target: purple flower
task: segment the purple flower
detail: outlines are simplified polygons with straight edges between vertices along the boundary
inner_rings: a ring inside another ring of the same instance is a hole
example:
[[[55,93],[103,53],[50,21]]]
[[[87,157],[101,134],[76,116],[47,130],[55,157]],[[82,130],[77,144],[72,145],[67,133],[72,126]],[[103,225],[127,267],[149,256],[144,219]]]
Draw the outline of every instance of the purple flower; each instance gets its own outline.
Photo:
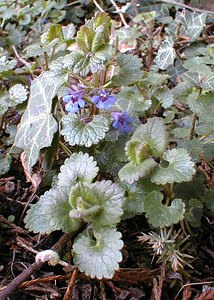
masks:
[[[107,93],[105,90],[101,90],[97,93],[100,95],[94,96],[91,99],[91,100],[96,106],[99,109],[109,109],[113,103],[114,104],[116,101],[116,97],[110,95],[108,91]]]
[[[65,108],[66,111],[72,113],[76,113],[80,110],[78,109],[84,107],[85,103],[86,102],[82,99],[84,92],[82,91],[72,91],[70,88],[68,91],[68,94],[63,97],[63,101],[66,103]]]
[[[132,129],[133,128],[129,125],[135,120],[133,118],[127,115],[127,112],[112,112],[111,115],[114,119],[115,120],[112,125],[114,128],[118,129],[120,133],[129,133]]]

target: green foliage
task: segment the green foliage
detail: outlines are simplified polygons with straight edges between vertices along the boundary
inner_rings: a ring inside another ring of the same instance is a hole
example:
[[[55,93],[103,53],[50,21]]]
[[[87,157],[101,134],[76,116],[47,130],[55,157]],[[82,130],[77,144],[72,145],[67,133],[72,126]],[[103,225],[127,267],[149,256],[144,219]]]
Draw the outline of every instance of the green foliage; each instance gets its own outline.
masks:
[[[175,272],[185,264],[185,258],[191,258],[182,252],[179,245],[186,239],[166,228],[182,222],[184,227],[200,227],[202,215],[213,214],[214,195],[211,185],[210,174],[213,167],[214,152],[213,148],[214,128],[213,114],[214,76],[213,64],[214,56],[213,45],[209,45],[210,22],[205,13],[200,14],[186,10],[182,12],[176,6],[148,0],[138,6],[138,16],[128,1],[119,1],[127,14],[131,13],[129,26],[118,26],[106,12],[98,12],[92,17],[86,16],[87,21],[83,24],[85,13],[93,9],[93,1],[87,1],[87,5],[81,1],[75,1],[67,5],[67,0],[53,1],[34,1],[3,1],[0,6],[2,33],[0,40],[0,128],[1,132],[0,175],[4,176],[9,171],[11,160],[17,160],[20,153],[25,173],[33,182],[31,176],[38,168],[44,176],[42,183],[44,188],[49,177],[48,190],[28,210],[24,220],[28,229],[37,233],[47,234],[57,230],[68,232],[79,231],[72,250],[75,264],[80,270],[93,278],[112,278],[122,259],[122,235],[117,229],[123,220],[138,215],[144,215],[152,227],[160,231],[160,235],[154,233],[143,236],[160,254],[159,262],[169,262]],[[112,8],[107,1],[100,1],[100,5],[110,12]],[[97,100],[105,104],[106,109],[98,109]],[[198,171],[203,170],[205,177]]]

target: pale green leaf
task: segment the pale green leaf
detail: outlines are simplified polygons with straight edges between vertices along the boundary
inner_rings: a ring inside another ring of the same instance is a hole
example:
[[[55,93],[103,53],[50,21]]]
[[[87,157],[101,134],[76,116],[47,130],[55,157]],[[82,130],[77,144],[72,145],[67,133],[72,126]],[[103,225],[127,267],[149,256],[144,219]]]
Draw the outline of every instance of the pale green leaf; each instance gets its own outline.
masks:
[[[132,87],[130,87],[122,86],[121,90],[117,95],[117,105],[120,109],[122,111],[126,111],[130,113],[137,112],[142,113],[147,110],[148,110],[152,103],[152,101],[150,100],[144,100],[143,96],[139,90],[136,86]]]
[[[154,169],[157,164],[152,158],[148,158],[141,163],[137,165],[133,165],[132,163],[128,163],[119,171],[118,175],[121,181],[124,181],[130,184],[134,183],[133,182],[138,180],[139,178],[144,177],[150,174],[152,170],[153,169]]]
[[[212,73],[211,75],[207,76],[206,76],[202,73],[200,73],[188,71],[183,76],[183,78],[187,80],[195,86],[198,87],[200,87],[208,91],[214,91],[214,74]]]
[[[203,200],[204,200],[206,207],[212,211],[213,214],[214,212],[214,190],[206,190]]]
[[[94,238],[87,231],[87,230],[80,234],[74,242],[73,249],[74,260],[74,264],[79,268],[81,272],[84,272],[92,278],[97,277],[98,279],[107,278],[109,279],[113,277],[114,273],[119,267],[118,263],[122,261],[122,257],[121,250],[123,246],[123,242],[121,239],[121,233],[116,231],[114,228],[110,229],[101,229],[93,232]]]
[[[94,158],[90,156],[86,153],[84,154],[81,152],[77,153],[73,153],[71,157],[66,159],[64,163],[65,164],[61,166],[59,175],[58,176],[58,186],[62,187],[60,186],[70,187],[76,183],[79,182],[91,182],[96,176],[98,172],[98,167],[96,166],[96,162],[92,159]]]
[[[140,80],[143,76],[143,71],[141,70],[142,64],[142,62],[140,58],[131,54],[123,54],[119,53],[116,58],[118,69],[115,74],[112,78],[112,82],[117,85],[128,85]]]
[[[64,39],[65,40],[69,40],[73,38],[75,34],[76,30],[74,25],[75,24],[71,23],[67,25],[62,27],[62,31]]]
[[[25,161],[27,169],[33,166],[36,162],[39,156],[39,152],[42,148],[50,146],[53,138],[53,134],[57,131],[58,126],[56,121],[51,113],[52,105],[52,100],[56,93],[58,87],[64,83],[64,77],[55,75],[52,71],[48,72],[44,72],[32,82],[28,104],[26,109],[22,117],[21,122],[18,127],[18,129],[14,144],[15,146],[24,150],[26,155],[26,161]]]
[[[203,212],[203,205],[201,201],[197,199],[192,199],[188,201],[186,201],[186,208],[185,219],[189,222],[191,226],[196,227],[200,227],[201,225],[201,219]]]
[[[168,143],[168,134],[165,126],[164,119],[156,117],[152,117],[154,118],[147,119],[147,123],[139,125],[138,127],[133,134],[132,139],[135,140],[135,139],[139,140],[144,143],[148,144],[151,150],[151,155],[156,157],[162,155],[165,150]]]
[[[147,158],[150,156],[151,156],[151,150],[148,144],[139,140],[132,139],[126,143],[126,145],[125,150],[129,160],[133,165],[137,165],[141,163]]]
[[[77,43],[80,49],[84,51],[85,53],[89,53],[92,52],[92,43],[96,33],[94,30],[84,25],[83,25],[78,32],[76,37]]]
[[[71,205],[70,215],[72,218],[76,218],[88,223],[92,223],[94,227],[99,228],[102,226],[114,226],[119,222],[123,212],[122,208],[124,200],[124,192],[119,185],[109,180],[102,180],[101,182],[97,181],[92,184],[86,184],[79,183],[71,189],[69,201]]]
[[[64,232],[71,232],[75,230],[79,227],[80,223],[77,219],[71,219],[69,216],[69,212],[71,208],[69,201],[69,193],[70,189],[63,187],[58,187],[54,189],[51,189],[44,194],[36,204],[32,205],[28,211],[26,216],[24,220],[26,224],[26,228],[36,233],[50,233],[56,230],[61,230]]]
[[[160,102],[163,107],[164,108],[166,109],[170,107],[173,103],[174,99],[173,94],[171,90],[167,88],[159,90],[155,93],[155,96]]]
[[[163,42],[160,46],[158,50],[157,57],[156,55],[155,61],[158,67],[163,70],[166,70],[168,66],[172,65],[173,64],[176,57],[175,49],[173,48],[174,46],[174,42],[171,36],[166,36],[165,40]]]
[[[164,185],[167,183],[190,181],[195,173],[194,164],[186,150],[181,148],[179,149],[174,149],[166,151],[163,155],[163,160],[159,165],[154,171],[151,177],[151,181],[154,183]]]
[[[93,119],[93,120],[87,123],[84,122],[78,115],[74,114],[70,114],[65,116],[62,118],[62,129],[61,133],[64,137],[65,141],[69,142],[70,146],[79,145],[89,147],[93,144],[97,144],[100,140],[104,139],[105,135],[109,128],[108,121],[108,119],[103,115],[96,115]]]
[[[166,226],[171,226],[172,224],[176,224],[184,218],[185,208],[185,206],[181,199],[174,199],[169,206],[162,204],[163,199],[163,195],[162,193],[157,191],[154,191],[150,193],[146,197],[144,201],[144,209],[149,222],[152,226],[158,228],[158,227],[162,228]]]
[[[26,88],[21,84],[15,84],[14,86],[9,89],[9,94],[10,100],[13,104],[14,102],[14,106],[23,102],[27,99],[27,96],[28,92]]]
[[[0,175],[6,174],[10,169],[10,165],[12,160],[11,156],[8,156],[8,155],[4,157],[0,152]]]
[[[11,70],[15,67],[17,62],[15,61],[17,60],[7,60],[7,59],[6,55],[2,55],[4,56],[0,57],[0,73],[3,72],[7,72],[5,71]]]

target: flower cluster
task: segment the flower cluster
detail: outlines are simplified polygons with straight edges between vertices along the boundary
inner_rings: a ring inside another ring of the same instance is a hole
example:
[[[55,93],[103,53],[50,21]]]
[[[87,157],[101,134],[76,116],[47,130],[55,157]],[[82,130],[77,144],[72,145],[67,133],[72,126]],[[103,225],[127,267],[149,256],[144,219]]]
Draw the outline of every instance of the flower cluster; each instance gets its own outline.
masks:
[[[72,91],[70,88],[68,91],[68,94],[63,97],[63,101],[66,103],[65,108],[66,111],[72,113],[76,113],[80,110],[78,109],[81,108],[85,106],[85,102],[82,97],[83,97],[84,93],[83,91]]]
[[[82,91],[77,90],[75,91],[69,89],[67,95],[63,96],[63,101],[66,103],[65,108],[66,111],[72,113],[76,113],[80,110],[79,109],[85,106],[85,102],[83,99],[84,93],[83,89]],[[114,121],[112,125],[115,129],[118,129],[120,133],[124,134],[128,133],[132,130],[131,123],[135,120],[126,113],[128,112],[112,112],[111,115],[113,117]],[[112,95],[108,92],[103,89],[98,92],[98,95],[96,95],[91,98],[91,102],[95,104],[95,106],[99,109],[106,110],[110,108],[116,101],[116,97]]]

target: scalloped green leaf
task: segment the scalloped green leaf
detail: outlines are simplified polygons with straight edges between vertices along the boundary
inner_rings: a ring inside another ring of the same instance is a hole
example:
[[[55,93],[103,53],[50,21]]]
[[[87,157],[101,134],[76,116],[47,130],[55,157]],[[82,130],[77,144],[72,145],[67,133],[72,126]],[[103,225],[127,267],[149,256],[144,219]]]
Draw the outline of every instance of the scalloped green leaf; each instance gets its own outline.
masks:
[[[131,54],[123,54],[119,53],[116,58],[117,62],[118,69],[116,74],[112,77],[112,82],[116,85],[122,85],[126,86],[140,80],[143,76],[143,72],[141,69],[142,65],[142,61],[141,60],[138,56],[134,56]]]
[[[157,57],[156,55],[155,62],[160,69],[165,70],[171,65],[173,64],[176,57],[176,53],[174,47],[174,42],[171,36],[166,36],[165,40],[163,41],[158,50]]]
[[[155,97],[159,100],[163,108],[167,109],[168,108],[173,104],[174,100],[173,94],[171,90],[167,88],[163,88],[165,89],[160,89],[155,93]]]
[[[83,25],[78,32],[76,37],[77,43],[81,50],[82,50],[86,53],[88,53],[92,51],[92,46],[93,40],[95,36],[96,32],[92,29],[84,25]]]
[[[141,163],[137,165],[133,165],[132,163],[128,163],[119,171],[118,175],[121,181],[124,181],[130,184],[134,183],[133,182],[138,180],[139,178],[144,177],[151,173],[151,171],[155,168],[157,164],[152,158],[148,158]]]
[[[56,187],[58,188],[53,188],[48,191],[40,197],[40,199],[37,203],[32,205],[28,211],[26,216],[24,220],[27,229],[36,233],[50,233],[56,230],[61,230],[64,232],[71,232],[77,229],[80,225],[80,221],[76,219],[71,219],[69,216],[69,211],[72,210],[68,200],[69,198],[69,193],[70,189],[63,187]]]
[[[145,143],[147,143],[151,150],[151,155],[155,157],[162,155],[166,148],[168,143],[168,134],[165,126],[164,119],[156,117],[152,117],[154,118],[147,119],[147,123],[139,125],[138,127],[133,134],[132,139],[135,140],[135,139],[140,140]]]
[[[145,100],[144,101],[143,96],[139,90],[136,86],[132,87],[122,86],[121,90],[117,95],[117,101],[116,103],[118,107],[119,107],[121,111],[126,111],[130,113],[136,112],[141,113],[142,113],[147,110],[148,110],[152,103],[152,101],[150,100]]]
[[[176,224],[184,218],[185,208],[185,206],[181,199],[176,199],[172,200],[171,205],[169,206],[162,204],[163,198],[163,194],[157,191],[153,191],[147,195],[144,201],[144,209],[149,222],[154,227],[158,228],[158,227],[162,228],[166,226],[171,226],[172,224]]]
[[[124,192],[119,185],[109,180],[101,180],[89,185],[87,184],[79,183],[71,189],[69,201],[71,205],[70,216],[73,218],[81,219],[86,222],[91,223],[97,228],[104,226],[115,226],[119,222],[123,212],[122,208],[124,200]]]
[[[154,171],[151,177],[151,181],[154,183],[163,185],[167,183],[182,182],[190,181],[195,173],[194,164],[191,160],[191,159],[188,153],[185,149],[179,148],[181,149],[174,149],[166,151],[163,155],[163,160],[159,165]]]
[[[188,71],[183,74],[183,78],[190,82],[191,83],[195,86],[200,87],[208,91],[214,91],[214,74],[210,75],[207,76],[200,72],[201,73]]]
[[[24,150],[26,157],[25,164],[27,169],[33,166],[36,162],[39,156],[39,152],[42,148],[50,146],[54,135],[58,128],[57,122],[52,115],[51,111],[52,107],[52,100],[55,95],[58,88],[63,84],[65,80],[64,76],[57,75],[53,72],[49,71],[48,72],[44,72],[32,82],[28,104],[26,109],[22,117],[21,122],[18,127],[18,129],[15,140],[14,145],[15,146]]]
[[[201,225],[201,219],[203,212],[203,205],[201,201],[197,199],[192,199],[187,202],[186,203],[186,208],[185,219],[189,222],[191,226],[196,227],[200,227]]]
[[[206,190],[203,200],[204,200],[206,207],[212,211],[213,214],[214,212],[214,190]]]
[[[15,67],[17,63],[16,60],[10,60],[10,61],[8,60],[6,55],[2,55],[4,56],[0,57],[0,73],[3,72],[5,72],[11,70]]]
[[[93,157],[90,156],[86,153],[84,154],[81,152],[78,153],[74,153],[71,157],[66,159],[64,163],[64,165],[62,165],[60,169],[60,173],[58,175],[58,186],[62,187],[60,186],[70,187],[78,182],[91,182],[97,175],[99,169],[98,169],[96,161],[93,160]]]
[[[129,161],[134,165],[138,165],[151,155],[151,150],[148,144],[140,141],[141,140],[136,140],[132,139],[126,143],[125,151],[127,156],[128,156]]]
[[[121,239],[121,233],[114,228],[110,229],[104,229],[102,228],[93,232],[94,238],[90,234],[87,230],[80,234],[74,242],[73,248],[74,264],[79,268],[81,272],[84,272],[92,278],[96,277],[97,279],[107,278],[109,279],[113,277],[115,271],[119,269],[119,265],[118,263],[122,261],[122,257],[121,250],[123,246],[123,242]]]
[[[10,106],[14,106],[23,102],[26,100],[27,100],[28,91],[27,90],[22,84],[16,84],[9,89]]]
[[[87,123],[84,123],[84,120],[80,119],[82,118],[75,114],[70,114],[65,116],[62,119],[62,129],[61,133],[64,137],[64,138],[67,143],[68,141],[71,146],[78,145],[89,147],[93,144],[97,144],[100,140],[104,139],[105,135],[109,128],[109,122],[107,118],[103,115],[96,115],[93,119],[93,120]]]

